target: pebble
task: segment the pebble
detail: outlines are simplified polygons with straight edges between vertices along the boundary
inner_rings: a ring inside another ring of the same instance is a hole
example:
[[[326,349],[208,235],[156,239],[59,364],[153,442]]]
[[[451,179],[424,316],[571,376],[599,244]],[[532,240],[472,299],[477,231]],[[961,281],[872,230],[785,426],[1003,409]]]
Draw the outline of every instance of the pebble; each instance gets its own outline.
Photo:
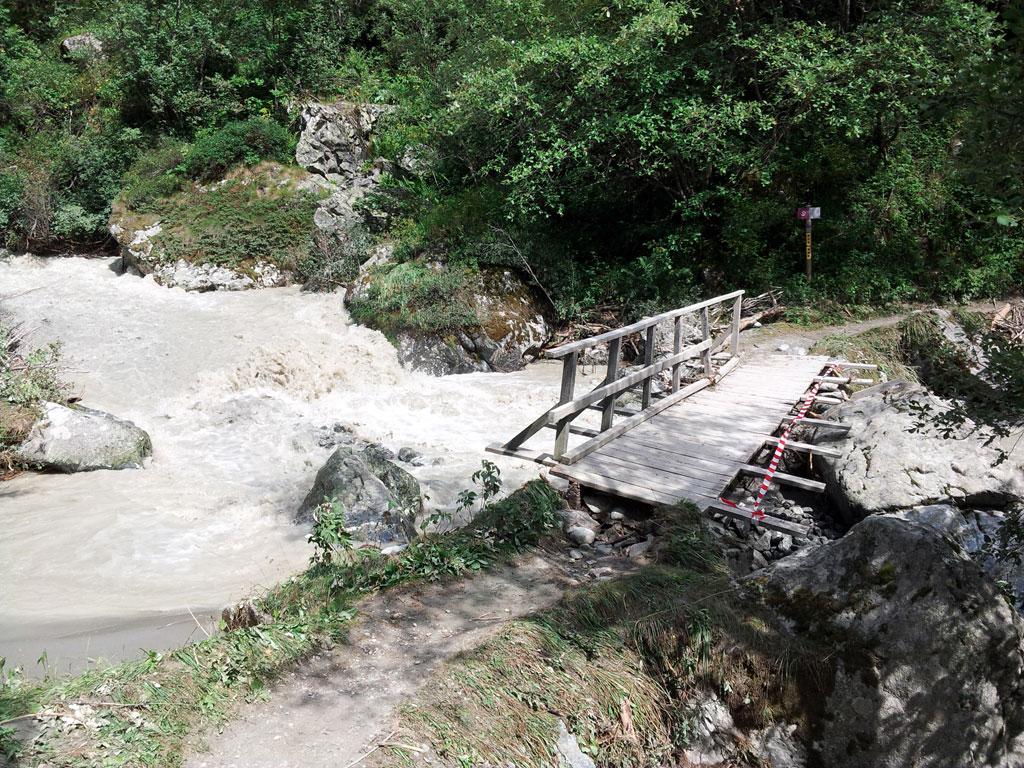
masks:
[[[575,548],[571,548],[568,553],[570,559],[574,561],[582,559],[584,555],[582,551]]]
[[[584,546],[590,546],[594,541],[596,536],[594,531],[582,526],[574,525],[567,530],[566,532],[570,540],[579,545]]]

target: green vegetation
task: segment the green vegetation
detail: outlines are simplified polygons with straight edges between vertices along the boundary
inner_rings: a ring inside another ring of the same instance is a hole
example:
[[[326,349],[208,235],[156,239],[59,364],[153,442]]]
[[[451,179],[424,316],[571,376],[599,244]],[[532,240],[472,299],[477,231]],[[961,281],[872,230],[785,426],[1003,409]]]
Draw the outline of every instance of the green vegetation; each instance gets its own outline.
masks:
[[[400,722],[405,733],[393,740],[401,744],[431,743],[445,764],[547,766],[558,763],[553,750],[560,718],[599,766],[674,765],[693,735],[690,708],[697,692],[707,691],[719,696],[742,727],[761,727],[776,721],[798,722],[805,736],[812,726],[799,699],[802,688],[823,676],[829,653],[794,642],[749,603],[731,581],[715,544],[703,530],[694,509],[665,510],[661,530],[669,541],[656,563],[634,575],[587,587],[567,596],[558,606],[539,615],[510,623],[497,637],[449,665],[414,706],[407,707]],[[397,745],[384,749],[384,765],[405,766],[417,764],[417,755]]]
[[[253,169],[230,175],[226,181],[208,188],[192,185],[170,197],[154,200],[148,207],[150,214],[161,223],[161,233],[153,238],[154,256],[166,261],[187,260],[249,269],[258,262],[269,262],[283,269],[294,269],[299,261],[306,257],[314,230],[313,215],[318,201],[314,195],[296,188],[290,175],[294,171],[272,164],[262,164]]]
[[[66,396],[65,386],[60,377],[61,365],[60,345],[55,343],[40,347],[33,347],[27,344],[25,328],[9,321],[0,311],[0,475],[13,468],[13,462],[6,449],[22,441],[38,415],[38,406],[41,401],[63,402]]]
[[[0,749],[63,768],[103,765],[179,766],[187,737],[224,721],[233,704],[261,693],[267,681],[313,649],[343,638],[347,624],[356,614],[358,600],[374,591],[419,579],[455,577],[501,562],[534,543],[555,525],[561,499],[549,485],[536,480],[489,507],[467,528],[448,534],[422,536],[397,556],[383,557],[375,550],[350,550],[336,534],[337,510],[333,510],[311,537],[319,554],[304,573],[282,584],[254,602],[266,619],[256,625],[219,633],[206,640],[166,654],[152,652],[143,660],[110,667],[97,667],[71,679],[33,683],[11,674],[0,683],[0,722],[35,713],[61,713],[82,706],[98,727],[94,730],[62,729],[58,723],[32,744],[17,744],[9,730],[0,729]],[[345,550],[347,557],[325,557],[326,551]]]
[[[392,282],[428,281],[424,292],[458,296],[453,286],[441,286],[427,265],[440,259],[455,276],[493,262],[533,273],[566,319],[612,305],[629,316],[740,284],[752,289],[782,284],[789,305],[837,302],[859,305],[1000,293],[1024,280],[1024,142],[1018,129],[1024,97],[1024,17],[1013,3],[984,0],[890,0],[825,4],[725,4],[708,0],[500,3],[489,0],[284,0],[77,3],[47,0],[0,9],[0,224],[5,242],[39,249],[100,243],[112,200],[124,189],[129,205],[149,206],[181,189],[185,179],[215,180],[235,164],[287,157],[296,131],[294,105],[307,97],[392,103],[373,150],[395,163],[376,204],[389,211],[397,259],[413,264]],[[810,287],[801,281],[802,233],[791,212],[805,200],[823,206],[824,217],[815,228],[817,277]],[[328,288],[352,274],[352,253],[342,253],[340,268],[325,268],[315,249],[302,268]],[[63,58],[58,49],[63,35],[90,31],[103,42],[103,54]],[[438,308],[415,311],[417,327],[442,328],[460,319],[463,308],[457,300],[452,318]],[[387,315],[399,288],[370,302]],[[412,149],[417,173],[397,169]]]
[[[425,333],[429,332],[446,333],[476,322],[476,314],[470,302],[470,290],[477,273],[471,267],[408,261],[371,267],[368,285],[349,299],[349,310],[355,322],[369,324],[387,334],[407,329]]]

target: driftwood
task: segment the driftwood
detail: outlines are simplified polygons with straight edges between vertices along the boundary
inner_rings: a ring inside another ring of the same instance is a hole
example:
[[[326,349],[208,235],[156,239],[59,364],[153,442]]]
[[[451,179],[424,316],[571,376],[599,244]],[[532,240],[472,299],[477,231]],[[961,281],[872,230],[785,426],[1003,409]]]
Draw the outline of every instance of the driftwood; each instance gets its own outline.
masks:
[[[1024,303],[1013,304],[1007,303],[996,312],[992,319],[990,327],[1006,336],[1012,342],[1018,344],[1024,343]]]

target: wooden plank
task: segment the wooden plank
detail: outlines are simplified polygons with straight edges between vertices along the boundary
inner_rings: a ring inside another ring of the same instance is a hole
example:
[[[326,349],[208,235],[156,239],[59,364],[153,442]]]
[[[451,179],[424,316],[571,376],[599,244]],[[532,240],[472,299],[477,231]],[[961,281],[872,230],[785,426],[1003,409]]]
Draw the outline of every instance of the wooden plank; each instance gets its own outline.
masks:
[[[810,526],[805,526],[772,516],[767,515],[762,519],[757,521],[757,524],[774,531],[802,538],[807,536]],[[736,519],[751,522],[750,511],[739,508],[735,508],[716,500],[708,504],[705,510],[712,509],[716,512]]]
[[[710,328],[709,311],[706,306],[701,311],[702,338],[707,339],[711,337]],[[713,372],[711,356],[711,349],[703,351],[702,359],[705,375],[710,378]]]
[[[805,418],[800,421],[800,425],[811,426],[817,428],[827,428],[848,433],[852,427],[848,424],[837,422],[813,418]],[[786,417],[783,421],[793,421],[795,417]]]
[[[654,357],[657,325],[652,325],[647,330],[645,342],[644,367],[649,368],[654,361]],[[647,409],[651,403],[652,375],[645,378],[643,382],[641,404],[641,409]]]
[[[677,354],[681,351],[682,341],[682,316],[677,316],[674,321],[673,344],[673,354]],[[681,380],[681,363],[677,363],[672,368],[672,392],[677,392],[680,388]],[[706,378],[710,379],[712,374],[710,370],[706,369],[705,374]],[[704,334],[704,339],[708,338],[708,334]],[[705,308],[702,312],[706,312]],[[709,354],[706,350],[705,354]]]
[[[629,325],[585,339],[565,344],[545,352],[545,357],[554,358],[561,358],[568,354],[592,347],[615,338],[621,338],[646,329],[663,321],[697,311],[705,307],[710,307],[734,298],[741,301],[744,290],[738,290],[729,293],[646,318]]]
[[[625,450],[636,443],[653,449],[699,461],[704,461],[732,467],[750,457],[759,446],[763,445],[763,436],[755,436],[748,442],[738,441],[735,437],[716,441],[701,441],[690,439],[679,439],[668,436],[632,434],[603,448],[601,452],[615,450],[622,444]]]
[[[708,479],[684,475],[614,457],[593,454],[577,466],[582,470],[612,477],[628,477],[630,483],[672,495],[696,492],[712,495],[721,493],[732,479],[724,476]]]
[[[512,448],[500,443],[494,443],[486,446],[486,451],[493,453],[521,459],[543,464],[549,466],[553,466],[557,463],[552,455],[548,453],[525,448]]]
[[[772,479],[774,483],[794,486],[805,490],[821,492],[825,490],[826,486],[824,482],[815,481],[784,473],[777,472]],[[738,466],[738,470],[743,473],[748,474],[764,476],[768,474],[768,469],[760,466],[748,464]]]
[[[605,383],[613,383],[618,377],[618,367],[621,350],[621,338],[615,338],[609,343],[608,352],[608,365]],[[602,404],[602,408],[601,431],[609,430],[613,424],[615,405],[615,396],[611,395]]]
[[[734,301],[732,322],[731,327],[731,349],[732,353],[735,358],[739,358],[739,338],[742,309],[742,297],[737,297]]]
[[[578,356],[577,354],[571,354],[564,358],[560,392],[560,403],[565,403],[572,400],[574,395]],[[554,456],[559,459],[566,451],[568,443],[570,419],[566,417],[556,420],[552,420],[549,413],[548,424],[557,423],[557,428],[554,446]]]
[[[596,429],[579,426],[573,424],[569,426],[570,433],[591,438],[600,434],[600,431]],[[558,429],[555,425],[544,424],[545,428],[552,429]]]
[[[618,441],[593,454],[591,458],[609,457],[693,478],[713,478],[717,482],[727,482],[736,475],[738,465],[744,463],[744,459],[734,456],[724,456],[717,454],[718,458],[711,457],[705,458],[695,457],[633,442],[622,446]]]
[[[582,471],[576,467],[569,467],[559,464],[551,468],[551,474],[579,482],[582,485],[598,490],[605,491],[626,498],[657,505],[664,504],[673,505],[679,501],[678,497],[596,474],[590,472]]]
[[[621,446],[616,442],[593,454],[594,457],[612,457],[658,469],[670,470],[675,473],[690,477],[717,477],[722,482],[717,491],[724,489],[736,474],[738,465],[746,461],[750,453],[728,456],[717,454],[700,457],[671,451],[653,446],[642,445],[647,451],[638,451],[635,443],[629,446]]]
[[[707,387],[712,383],[708,380],[702,379],[672,394],[653,405],[645,411],[635,414],[619,424],[603,432],[591,440],[566,453],[562,463],[573,464],[590,453],[629,431],[683,399]]]
[[[781,420],[779,415],[766,414],[761,417],[752,417],[746,416],[738,418],[724,413],[718,415],[707,413],[688,417],[684,414],[673,412],[661,414],[659,423],[672,423],[676,425],[676,429],[690,431],[688,432],[715,430],[727,433],[734,431],[753,432],[757,434],[770,434],[778,427]]]
[[[815,454],[831,458],[839,458],[843,455],[838,451],[818,445],[792,441],[787,441],[786,446],[786,450],[790,450],[798,452]],[[770,445],[777,445],[780,439],[776,437],[768,437],[764,442]]]

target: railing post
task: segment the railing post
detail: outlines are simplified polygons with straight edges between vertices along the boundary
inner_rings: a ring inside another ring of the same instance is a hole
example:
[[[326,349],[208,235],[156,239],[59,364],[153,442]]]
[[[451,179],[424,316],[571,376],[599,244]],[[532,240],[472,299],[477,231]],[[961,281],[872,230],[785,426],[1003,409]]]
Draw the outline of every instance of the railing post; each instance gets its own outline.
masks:
[[[610,341],[608,345],[608,359],[607,372],[604,383],[608,384],[613,382],[617,379],[619,359],[621,350],[621,336]],[[614,407],[616,396],[612,395],[605,399],[602,404],[601,432],[612,427],[614,418]]]
[[[734,300],[732,327],[732,341],[731,345],[733,358],[738,358],[739,354],[739,339],[740,325],[742,306],[742,294]]]
[[[710,333],[710,327],[709,308],[706,307],[701,310],[702,334],[702,340],[707,341],[711,338]],[[704,369],[704,373],[707,378],[711,378],[713,374],[711,352],[709,347],[702,352],[702,358]]]
[[[644,366],[647,367],[653,364],[655,339],[657,324],[648,327],[646,336],[645,347]],[[649,375],[644,379],[642,393],[642,410],[649,406],[651,398],[652,383],[653,375]]]
[[[678,315],[675,319],[674,324],[673,349],[673,355],[678,354],[682,348],[682,315]],[[672,393],[677,392],[680,386],[681,370],[681,363],[676,363],[672,369]]]
[[[574,351],[563,359],[563,365],[559,405],[563,404],[572,400],[574,395],[577,365],[578,352]],[[554,451],[555,460],[561,460],[567,450],[570,431],[570,426],[573,416],[560,420],[557,424]]]

